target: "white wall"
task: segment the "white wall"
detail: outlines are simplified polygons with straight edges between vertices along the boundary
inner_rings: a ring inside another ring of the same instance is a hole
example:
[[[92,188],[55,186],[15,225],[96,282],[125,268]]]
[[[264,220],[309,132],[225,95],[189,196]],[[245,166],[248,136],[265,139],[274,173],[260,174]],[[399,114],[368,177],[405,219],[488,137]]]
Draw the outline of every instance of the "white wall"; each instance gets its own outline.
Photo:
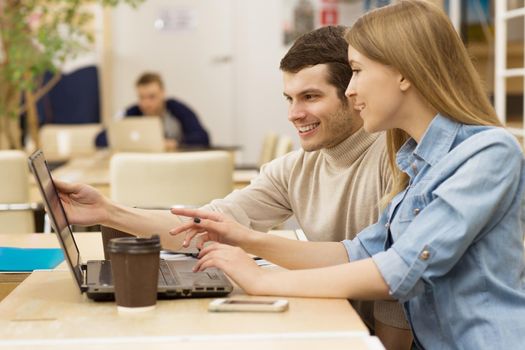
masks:
[[[235,72],[234,84],[235,110],[237,125],[236,135],[238,143],[244,146],[245,163],[255,163],[258,158],[263,137],[269,131],[290,135],[298,148],[297,136],[287,117],[287,105],[283,96],[282,75],[279,69],[279,61],[288,49],[282,45],[282,35],[281,28],[283,7],[280,0],[237,0],[235,4],[234,18],[235,22],[234,44]]]

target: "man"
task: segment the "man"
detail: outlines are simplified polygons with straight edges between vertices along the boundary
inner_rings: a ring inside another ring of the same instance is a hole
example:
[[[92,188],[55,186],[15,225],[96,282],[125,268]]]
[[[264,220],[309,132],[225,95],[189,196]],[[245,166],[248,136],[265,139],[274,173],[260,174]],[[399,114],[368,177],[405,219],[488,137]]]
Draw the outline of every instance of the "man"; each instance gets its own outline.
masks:
[[[195,113],[188,107],[179,101],[172,98],[166,99],[165,95],[164,84],[160,76],[155,73],[144,73],[138,79],[136,83],[136,87],[138,99],[138,104],[127,108],[125,112],[125,117],[150,116],[162,117],[166,146],[166,150],[175,150],[178,146],[185,147],[209,147],[209,137],[207,132],[201,125]],[[104,131],[97,136],[96,143],[97,147],[107,147],[107,141],[106,132]]]
[[[256,230],[265,231],[283,222],[293,214],[309,240],[324,241],[338,241],[353,237],[364,228],[376,222],[380,209],[378,204],[383,195],[389,191],[390,179],[384,135],[366,133],[362,128],[362,121],[354,112],[344,94],[352,74],[347,58],[347,44],[343,37],[344,27],[325,27],[306,34],[299,38],[281,61],[280,67],[283,72],[285,97],[289,103],[289,120],[297,129],[302,149],[288,154],[263,166],[260,174],[247,188],[232,193],[223,199],[217,199],[206,205],[204,209],[227,213],[239,222]],[[167,212],[148,211],[124,207],[111,202],[86,185],[70,185],[59,183],[66,208],[74,223],[83,224],[101,223],[134,234],[164,233],[161,237],[164,247],[178,249],[183,235],[171,238],[165,233],[179,224],[178,219]],[[387,347],[409,349],[411,342],[411,335],[400,305],[395,302],[376,302],[375,323],[376,332]],[[369,326],[374,327],[373,303],[355,303],[354,305]]]

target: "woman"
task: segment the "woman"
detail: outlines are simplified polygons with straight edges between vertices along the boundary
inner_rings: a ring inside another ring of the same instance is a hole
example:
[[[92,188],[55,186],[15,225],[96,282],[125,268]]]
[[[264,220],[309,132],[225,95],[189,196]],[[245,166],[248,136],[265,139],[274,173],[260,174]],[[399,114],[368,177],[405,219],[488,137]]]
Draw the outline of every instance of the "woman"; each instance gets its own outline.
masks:
[[[354,72],[346,93],[360,113],[368,132],[388,131],[391,166],[396,177],[392,192],[385,200],[386,207],[378,223],[364,230],[353,240],[340,243],[290,241],[247,229],[220,214],[193,210],[172,209],[173,214],[196,217],[193,221],[171,231],[174,235],[186,231],[185,245],[195,236],[200,236],[199,246],[210,240],[221,242],[206,246],[201,252],[197,271],[214,266],[222,269],[238,284],[250,294],[361,299],[396,299],[403,303],[414,333],[416,347],[429,349],[456,348],[520,348],[525,330],[525,271],[523,237],[520,225],[520,205],[525,177],[523,157],[518,143],[502,128],[483,90],[465,49],[447,18],[439,8],[425,2],[412,0],[400,2],[371,12],[361,17],[347,34],[349,45],[349,61]],[[241,248],[288,268],[295,271],[271,271],[260,269]]]

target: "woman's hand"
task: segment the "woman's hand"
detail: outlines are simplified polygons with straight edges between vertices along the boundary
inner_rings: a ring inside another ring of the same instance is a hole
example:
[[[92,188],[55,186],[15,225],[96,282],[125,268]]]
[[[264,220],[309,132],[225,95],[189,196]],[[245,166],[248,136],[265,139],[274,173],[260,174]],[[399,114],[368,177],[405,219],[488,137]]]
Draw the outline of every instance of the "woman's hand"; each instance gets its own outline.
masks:
[[[202,249],[199,254],[199,260],[194,268],[194,272],[204,271],[207,268],[214,267],[220,269],[224,272],[240,287],[248,294],[263,294],[264,292],[260,287],[264,285],[261,278],[268,272],[258,266],[254,260],[244,251],[241,248],[219,243],[213,243]]]
[[[221,213],[211,212],[201,210],[189,209],[172,208],[171,212],[176,215],[190,217],[193,219],[171,230],[169,234],[177,235],[185,232],[186,235],[183,244],[184,247],[188,247],[192,239],[198,236],[197,248],[202,249],[205,242],[212,241],[238,246],[242,246],[249,238],[254,237],[257,232],[243,226],[227,216]]]

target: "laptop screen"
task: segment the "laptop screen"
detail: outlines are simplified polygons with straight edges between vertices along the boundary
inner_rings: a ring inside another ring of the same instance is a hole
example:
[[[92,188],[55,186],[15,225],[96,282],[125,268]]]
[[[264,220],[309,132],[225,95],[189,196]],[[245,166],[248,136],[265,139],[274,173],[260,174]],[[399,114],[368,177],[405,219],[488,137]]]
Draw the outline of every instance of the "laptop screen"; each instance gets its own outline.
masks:
[[[43,153],[41,150],[36,150],[29,158],[29,162],[30,168],[34,175],[37,183],[53,228],[57,234],[59,240],[75,278],[80,287],[83,283],[83,277],[81,267],[82,263],[80,258],[79,251],[73,236],[65,211],[59,198],[58,193],[54,184]]]

